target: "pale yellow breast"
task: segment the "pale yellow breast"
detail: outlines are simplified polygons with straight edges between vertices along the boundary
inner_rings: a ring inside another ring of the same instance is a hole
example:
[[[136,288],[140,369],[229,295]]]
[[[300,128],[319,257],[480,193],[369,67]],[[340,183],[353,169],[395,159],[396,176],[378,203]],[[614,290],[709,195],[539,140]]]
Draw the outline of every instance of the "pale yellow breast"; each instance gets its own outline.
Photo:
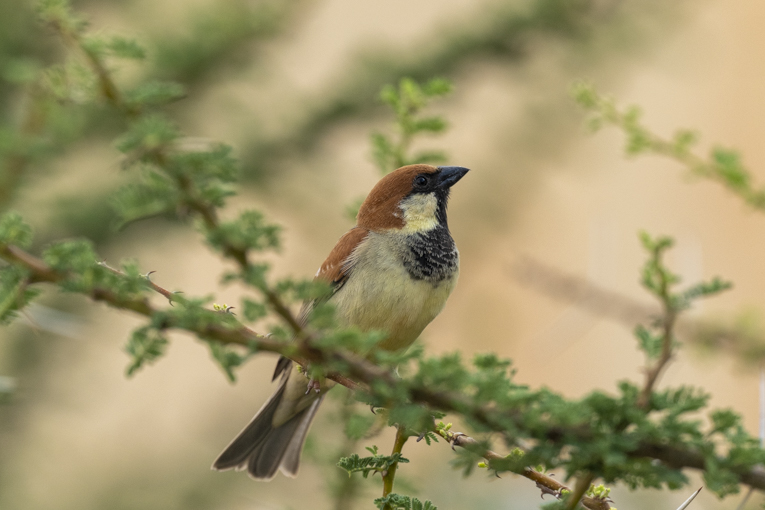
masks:
[[[423,330],[442,310],[457,281],[458,272],[449,278],[435,284],[427,281],[412,279],[400,260],[401,238],[394,235],[371,233],[369,237],[354,253],[353,268],[350,278],[332,298],[337,310],[337,316],[343,323],[356,326],[365,331],[375,330],[386,331],[389,335],[380,345],[384,350],[396,350],[408,347],[420,335]]]

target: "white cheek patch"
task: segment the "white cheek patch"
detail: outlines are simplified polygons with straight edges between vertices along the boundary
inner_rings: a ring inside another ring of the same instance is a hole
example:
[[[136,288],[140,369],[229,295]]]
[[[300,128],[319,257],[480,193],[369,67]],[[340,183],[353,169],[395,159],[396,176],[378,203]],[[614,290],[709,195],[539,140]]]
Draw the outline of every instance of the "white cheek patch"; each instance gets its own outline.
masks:
[[[403,213],[405,224],[402,230],[410,233],[426,231],[433,229],[439,224],[436,215],[438,204],[438,200],[433,192],[428,194],[415,194],[408,197],[401,202],[399,206]]]

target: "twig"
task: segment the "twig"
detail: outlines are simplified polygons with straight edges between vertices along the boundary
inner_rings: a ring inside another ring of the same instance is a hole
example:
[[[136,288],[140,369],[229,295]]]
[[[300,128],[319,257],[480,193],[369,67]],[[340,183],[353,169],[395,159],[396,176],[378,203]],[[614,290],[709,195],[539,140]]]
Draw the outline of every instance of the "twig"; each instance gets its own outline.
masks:
[[[383,492],[382,497],[384,498],[393,492],[393,487],[398,464],[398,462],[394,462],[388,469],[387,472],[383,473]],[[403,425],[397,425],[397,430],[391,455],[397,454],[401,454],[404,445],[410,436]]]
[[[153,290],[167,298],[170,304],[172,305],[174,296],[178,292],[171,292],[156,284],[150,280],[150,275],[156,271],[151,271],[145,275],[147,281],[149,285]],[[127,276],[125,273],[119,270],[108,265],[105,261],[98,262],[99,266],[103,267],[113,273],[122,276]]]
[[[577,480],[574,491],[571,494],[566,502],[566,510],[573,510],[577,507],[587,491],[590,487],[595,477],[592,473],[586,473]]]
[[[23,116],[19,127],[19,131],[24,140],[42,136],[48,115],[48,110],[41,105],[44,92],[40,82],[29,84],[27,91],[27,99]],[[32,159],[26,149],[21,149],[17,152],[11,152],[2,166],[2,175],[0,175],[0,209],[5,209],[10,202],[25,172],[31,163]],[[27,144],[15,144],[23,147]]]
[[[133,105],[126,103],[122,94],[110,74],[105,64],[94,51],[86,46],[83,42],[82,35],[76,27],[72,28],[60,19],[54,18],[49,20],[49,24],[57,31],[65,45],[71,49],[82,53],[98,81],[100,93],[109,104],[125,113],[130,118],[137,117],[141,113],[139,108]]]
[[[479,441],[461,432],[450,432],[437,429],[433,431],[436,432],[454,447],[456,446],[466,448],[487,460],[490,468],[492,461],[501,461],[506,459],[506,457],[489,449],[484,449]],[[517,474],[535,482],[537,486],[542,492],[542,494],[549,494],[559,499],[564,491],[572,492],[569,487],[550,476],[527,467]],[[611,508],[609,503],[604,499],[587,496],[581,498],[582,505],[591,510],[608,510]]]
[[[182,175],[176,179],[180,188],[188,196],[187,205],[200,216],[207,230],[214,231],[220,229],[220,222],[215,208],[209,204],[196,199],[192,183]],[[272,289],[265,287],[259,289],[275,312],[287,323],[298,341],[303,342],[307,341],[302,326],[290,309]],[[224,256],[236,262],[244,275],[252,269],[247,250],[233,244],[224,239],[222,243]]]
[[[662,372],[672,357],[672,348],[674,340],[674,329],[677,318],[677,308],[673,305],[671,296],[669,294],[669,282],[664,272],[659,272],[660,276],[660,282],[659,295],[661,299],[663,308],[663,312],[661,320],[662,324],[662,346],[659,359],[652,366],[647,368],[645,383],[641,393],[638,399],[638,406],[642,409],[647,410],[649,406],[652,392],[655,385]]]

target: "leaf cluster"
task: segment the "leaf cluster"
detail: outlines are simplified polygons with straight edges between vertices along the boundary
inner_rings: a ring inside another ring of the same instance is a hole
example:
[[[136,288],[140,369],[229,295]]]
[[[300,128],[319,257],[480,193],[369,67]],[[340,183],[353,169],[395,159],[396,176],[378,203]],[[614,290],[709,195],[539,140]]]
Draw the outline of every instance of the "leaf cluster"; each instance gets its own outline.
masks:
[[[634,333],[638,340],[640,349],[643,350],[649,360],[657,359],[664,353],[665,357],[673,347],[675,341],[671,334],[677,314],[691,307],[694,301],[701,298],[710,297],[731,288],[733,284],[717,277],[705,282],[700,282],[680,291],[676,291],[675,287],[680,283],[680,277],[669,269],[664,262],[664,256],[675,242],[669,237],[653,238],[645,232],[640,232],[640,241],[650,256],[641,270],[641,285],[658,299],[664,310],[664,315],[648,326],[637,325]]]
[[[392,493],[382,498],[375,499],[374,502],[378,509],[383,510],[437,510],[437,507],[431,502],[427,500],[423,502],[416,498]]]
[[[396,139],[381,133],[374,133],[371,138],[374,159],[383,175],[399,167],[411,164],[441,162],[445,160],[445,155],[439,151],[424,151],[409,155],[409,153],[414,137],[419,134],[440,134],[447,128],[446,120],[439,116],[423,116],[422,111],[435,99],[451,92],[452,86],[449,81],[441,78],[435,78],[421,84],[410,78],[402,78],[397,87],[385,85],[380,92],[380,99],[392,109],[395,115]]]
[[[374,446],[365,448],[373,455],[366,457],[361,457],[357,454],[342,458],[338,461],[337,466],[346,471],[350,476],[354,473],[361,473],[364,478],[368,478],[369,474],[382,473],[386,473],[394,464],[403,463],[407,463],[410,461],[403,457],[400,453],[396,452],[389,456],[378,454],[378,450],[377,446]]]

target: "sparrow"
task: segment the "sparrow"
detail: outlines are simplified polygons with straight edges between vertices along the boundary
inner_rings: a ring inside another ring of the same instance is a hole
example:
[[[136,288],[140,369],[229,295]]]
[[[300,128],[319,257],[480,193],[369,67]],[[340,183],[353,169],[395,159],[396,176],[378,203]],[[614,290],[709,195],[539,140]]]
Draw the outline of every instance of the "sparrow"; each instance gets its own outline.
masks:
[[[383,177],[374,187],[359,209],[356,226],[342,236],[314,277],[327,282],[332,286],[329,301],[334,305],[337,324],[356,327],[363,331],[382,331],[388,333],[374,348],[392,351],[404,350],[416,340],[426,326],[440,313],[456,284],[459,272],[459,254],[447,224],[447,203],[451,189],[469,170],[463,167],[416,164],[402,167]],[[298,471],[301,453],[309,427],[326,393],[334,384],[332,380],[308,381],[300,366],[282,357],[277,364],[273,380],[281,376],[278,388],[249,423],[218,457],[212,466],[213,470],[246,469],[251,477],[258,480],[271,480],[279,469],[287,476],[295,477]],[[310,311],[311,303],[305,303],[300,316],[304,325]]]

